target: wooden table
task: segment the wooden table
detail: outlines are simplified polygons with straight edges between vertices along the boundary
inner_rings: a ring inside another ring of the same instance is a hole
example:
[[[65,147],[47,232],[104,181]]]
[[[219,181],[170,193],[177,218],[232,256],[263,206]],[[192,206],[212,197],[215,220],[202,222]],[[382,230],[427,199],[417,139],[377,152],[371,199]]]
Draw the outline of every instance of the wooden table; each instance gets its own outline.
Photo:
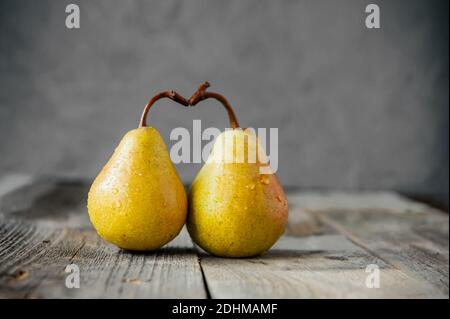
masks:
[[[101,240],[90,225],[86,210],[87,181],[68,178],[32,177],[24,175],[10,175],[0,179],[0,297],[7,298],[293,298],[449,298],[449,223],[448,214],[390,192],[351,193],[335,192],[301,192],[289,194],[290,214],[286,233],[268,254],[256,258],[238,259],[217,258],[203,252],[193,244],[185,230],[172,242],[158,251],[146,253],[134,253],[123,251]],[[80,288],[67,289],[65,282],[68,274],[65,270],[68,264],[76,264],[80,271]],[[377,266],[379,270],[379,289],[373,286]]]

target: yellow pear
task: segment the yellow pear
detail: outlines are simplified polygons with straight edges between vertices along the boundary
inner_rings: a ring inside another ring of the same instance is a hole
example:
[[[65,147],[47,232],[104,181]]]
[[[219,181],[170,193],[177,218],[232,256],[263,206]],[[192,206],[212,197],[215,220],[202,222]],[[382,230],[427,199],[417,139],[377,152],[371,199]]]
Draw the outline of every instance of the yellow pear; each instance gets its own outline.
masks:
[[[233,129],[225,131],[217,137],[208,159],[196,177],[189,191],[187,228],[194,242],[208,252],[217,256],[228,257],[246,257],[258,255],[267,251],[279,238],[283,234],[288,215],[288,202],[282,187],[276,176],[270,169],[266,155],[253,131],[240,129],[232,108],[224,97],[218,94],[205,91],[209,84],[205,82],[188,102],[193,105],[204,99],[211,98],[219,100],[227,109],[231,124]]]
[[[144,111],[139,128],[129,131],[123,138],[110,159],[93,182],[88,195],[88,210],[91,222],[101,237],[107,241],[121,248],[131,250],[154,250],[164,245],[176,237],[185,223],[187,211],[187,201],[185,189],[172,163],[163,140],[157,129],[145,126],[145,117],[149,108],[156,99],[150,101]]]

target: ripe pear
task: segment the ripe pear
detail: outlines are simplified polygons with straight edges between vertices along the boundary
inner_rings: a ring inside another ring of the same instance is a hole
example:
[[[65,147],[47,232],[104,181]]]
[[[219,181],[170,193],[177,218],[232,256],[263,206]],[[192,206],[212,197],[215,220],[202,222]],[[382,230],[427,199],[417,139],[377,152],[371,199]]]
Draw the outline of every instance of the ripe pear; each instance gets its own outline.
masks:
[[[284,231],[288,215],[288,205],[285,193],[275,174],[271,171],[265,154],[256,135],[250,131],[236,128],[224,132],[218,136],[208,159],[196,177],[190,189],[187,228],[192,238],[201,248],[214,255],[224,257],[246,257],[258,255],[267,251],[277,241]],[[234,114],[229,117],[234,119]],[[237,122],[233,120],[235,127]]]
[[[177,236],[185,222],[187,211],[187,201],[185,189],[171,161],[163,139],[157,130],[151,127],[140,127],[128,132],[123,138],[110,159],[93,182],[88,195],[88,210],[91,222],[101,237],[107,241],[121,248],[131,250],[154,250],[164,245]]]

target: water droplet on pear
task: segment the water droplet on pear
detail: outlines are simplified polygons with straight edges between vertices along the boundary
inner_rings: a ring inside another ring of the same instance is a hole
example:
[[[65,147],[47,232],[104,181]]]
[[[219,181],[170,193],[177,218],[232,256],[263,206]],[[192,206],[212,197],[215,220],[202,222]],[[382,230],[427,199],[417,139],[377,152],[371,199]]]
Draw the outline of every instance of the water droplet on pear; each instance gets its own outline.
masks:
[[[270,182],[269,177],[266,175],[262,175],[260,179],[260,182],[265,185],[268,185]]]
[[[255,184],[253,183],[250,184],[245,187],[249,189],[251,190],[254,190],[255,188]]]

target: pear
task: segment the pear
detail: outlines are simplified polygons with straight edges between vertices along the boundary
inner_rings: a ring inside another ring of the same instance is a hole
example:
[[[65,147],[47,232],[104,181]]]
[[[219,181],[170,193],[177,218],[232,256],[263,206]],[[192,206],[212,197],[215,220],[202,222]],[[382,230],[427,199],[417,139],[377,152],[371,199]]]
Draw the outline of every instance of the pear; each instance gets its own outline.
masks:
[[[156,249],[164,245],[176,237],[185,223],[187,211],[187,196],[183,185],[170,159],[166,146],[159,132],[154,128],[145,126],[145,117],[151,105],[158,99],[162,97],[174,97],[173,92],[169,92],[166,96],[162,95],[155,99],[151,100],[144,110],[140,127],[128,132],[123,138],[110,159],[93,182],[88,195],[88,211],[91,222],[98,233],[103,239],[123,249],[143,251]]]
[[[249,131],[238,129],[223,132],[216,140],[209,158],[196,177],[189,192],[189,203],[187,224],[189,233],[193,239],[200,247],[216,256],[227,257],[246,257],[258,255],[267,251],[277,241],[284,231],[288,213],[288,206],[286,196],[276,176],[271,171],[257,137]],[[256,153],[252,161],[250,155]]]
[[[240,128],[238,121],[232,108],[225,97],[220,94],[206,91],[210,84],[204,81],[188,101],[190,106],[194,106],[199,102],[211,98],[219,101],[225,108],[229,117],[231,130],[227,130],[218,136],[206,163],[201,169],[194,181],[189,192],[188,206],[187,228],[194,242],[206,251],[214,255],[224,257],[248,257],[257,255],[267,252],[284,232],[288,216],[288,202],[282,187],[276,175],[271,171],[266,154],[253,130]]]

